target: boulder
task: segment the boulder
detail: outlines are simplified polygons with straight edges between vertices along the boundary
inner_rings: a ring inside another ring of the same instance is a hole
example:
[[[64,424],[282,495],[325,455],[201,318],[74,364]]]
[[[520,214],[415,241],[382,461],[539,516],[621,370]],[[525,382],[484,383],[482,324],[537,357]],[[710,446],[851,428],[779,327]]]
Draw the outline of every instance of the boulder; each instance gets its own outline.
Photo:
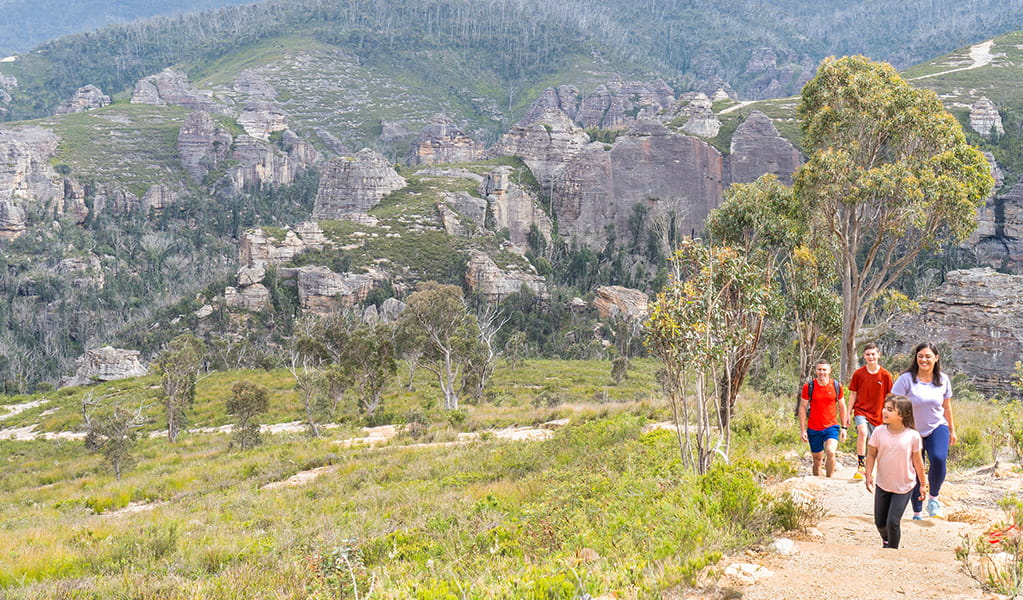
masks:
[[[499,302],[510,295],[521,291],[524,286],[541,297],[547,297],[546,279],[534,272],[525,272],[516,268],[501,269],[487,254],[480,252],[475,252],[471,256],[467,266],[466,281],[470,290],[484,297],[491,302]]]
[[[969,118],[969,124],[971,128],[983,137],[989,137],[993,134],[1004,135],[1004,129],[1001,117],[994,103],[986,97],[982,96],[972,105]]]
[[[635,320],[641,320],[646,318],[648,314],[648,305],[649,299],[643,291],[617,286],[601,286],[596,289],[593,305],[601,319],[619,316],[625,317]]]
[[[403,188],[407,182],[393,168],[383,156],[369,149],[363,149],[354,156],[343,157],[330,160],[322,167],[320,181],[314,205],[313,218],[318,220],[331,219],[351,219],[368,214],[369,209],[377,205],[384,196],[393,191]]]
[[[791,185],[793,172],[803,164],[802,155],[788,140],[781,136],[768,116],[757,110],[753,110],[737,128],[732,137],[728,165],[732,183],[749,183],[766,173],[774,173],[784,184]]]
[[[22,234],[27,228],[25,211],[11,200],[7,199],[0,199],[0,238],[8,240],[13,240]]]
[[[406,304],[392,297],[385,300],[380,306],[378,312],[378,316],[381,322],[387,323],[391,323],[395,322],[406,307]]]
[[[1023,276],[999,273],[989,268],[980,268],[948,272],[944,283],[930,293],[920,302],[921,310],[918,314],[901,316],[893,322],[897,348],[904,352],[910,351],[918,342],[929,341],[948,346],[951,356],[942,357],[954,364],[954,369],[963,372],[971,378],[979,391],[990,396],[1010,394],[1015,362],[1023,355],[1023,338],[1018,333],[1023,330]]]
[[[559,232],[567,242],[591,248],[603,248],[608,240],[608,228],[612,228],[620,242],[630,238],[629,221],[639,204],[645,209],[646,227],[657,218],[673,223],[677,233],[684,235],[701,230],[709,211],[720,205],[725,184],[724,158],[714,147],[694,137],[671,133],[657,121],[638,122],[627,134],[619,137],[609,151],[599,148],[589,149],[575,157],[564,169],[554,187],[553,207],[559,226]]]
[[[184,169],[195,183],[202,183],[209,172],[215,170],[220,162],[228,158],[230,154],[233,138],[228,131],[218,126],[207,111],[197,111],[190,114],[179,131],[177,144],[179,156]]]
[[[540,205],[537,199],[525,188],[513,182],[514,170],[506,165],[494,169],[485,176],[478,189],[479,193],[484,196],[489,204],[493,219],[493,226],[496,231],[507,229],[510,241],[519,248],[526,248],[528,244],[528,234],[534,226],[548,241],[552,235],[553,225],[550,218]]]
[[[140,362],[138,351],[106,347],[90,350],[84,355],[75,361],[76,370],[73,376],[62,381],[61,386],[72,386],[144,376],[148,374],[148,368]]]
[[[415,165],[446,163],[461,163],[481,160],[485,154],[483,144],[469,137],[448,118],[437,115],[413,142],[408,157],[408,164]]]
[[[60,104],[56,110],[56,114],[67,114],[81,112],[97,108],[101,108],[111,104],[111,97],[105,94],[96,86],[89,84],[78,89],[73,97]]]

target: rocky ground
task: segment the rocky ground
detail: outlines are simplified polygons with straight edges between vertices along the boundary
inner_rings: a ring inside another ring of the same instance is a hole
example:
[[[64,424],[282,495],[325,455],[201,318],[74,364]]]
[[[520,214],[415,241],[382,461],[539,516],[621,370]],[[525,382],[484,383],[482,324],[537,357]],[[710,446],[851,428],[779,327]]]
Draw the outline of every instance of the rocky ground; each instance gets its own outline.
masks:
[[[785,554],[772,548],[748,550],[745,555],[726,558],[719,564],[721,576],[702,590],[687,597],[694,599],[739,598],[746,600],[786,600],[897,599],[972,600],[1001,598],[982,590],[978,583],[965,574],[955,556],[955,549],[962,543],[964,534],[979,534],[1004,517],[997,503],[1004,495],[1018,493],[1023,485],[1023,474],[1010,468],[988,468],[951,473],[941,492],[947,518],[912,521],[908,510],[903,522],[903,535],[900,550],[884,550],[873,522],[873,499],[861,481],[853,481],[855,458],[846,456],[832,479],[803,474],[780,485],[800,499],[819,502],[827,511],[826,516],[814,527],[805,532],[787,534],[794,543],[791,553]],[[809,473],[808,460],[800,472]]]

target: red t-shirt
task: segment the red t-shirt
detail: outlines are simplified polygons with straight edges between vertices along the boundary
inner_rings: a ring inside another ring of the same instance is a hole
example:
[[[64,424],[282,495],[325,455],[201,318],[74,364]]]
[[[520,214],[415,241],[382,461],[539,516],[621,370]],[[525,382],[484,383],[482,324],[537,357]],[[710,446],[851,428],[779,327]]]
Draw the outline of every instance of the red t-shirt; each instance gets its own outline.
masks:
[[[809,390],[809,383],[805,383],[801,393],[801,397],[809,400],[810,412],[806,428],[816,430],[823,430],[838,424],[838,413],[837,400],[841,398],[841,393],[836,399],[835,386],[833,380],[824,385],[815,379],[813,393],[813,398],[808,398]]]
[[[848,386],[849,391],[856,392],[853,415],[864,415],[875,428],[883,423],[882,412],[884,400],[893,387],[893,380],[891,374],[882,367],[877,373],[871,374],[864,365],[855,371]]]

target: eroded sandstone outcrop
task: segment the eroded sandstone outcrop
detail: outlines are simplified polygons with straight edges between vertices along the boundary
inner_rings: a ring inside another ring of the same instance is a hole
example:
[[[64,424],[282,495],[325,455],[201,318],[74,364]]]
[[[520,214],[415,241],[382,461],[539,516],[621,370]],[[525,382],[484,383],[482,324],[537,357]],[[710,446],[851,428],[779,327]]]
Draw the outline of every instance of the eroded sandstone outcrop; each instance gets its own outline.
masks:
[[[582,99],[578,110],[574,116],[574,121],[584,128],[594,127],[602,129],[618,130],[627,128],[637,121],[656,118],[658,114],[670,108],[675,102],[674,93],[666,83],[659,79],[651,84],[640,82],[626,82],[616,77]]]
[[[732,137],[728,166],[732,183],[749,183],[766,173],[775,174],[784,184],[791,185],[793,172],[804,163],[802,155],[788,140],[781,136],[770,118],[759,110],[753,110],[738,127]]]
[[[219,164],[230,155],[233,138],[227,130],[217,125],[208,112],[196,111],[189,115],[179,131],[177,145],[182,166],[194,182],[201,183],[209,172],[216,170]]]
[[[188,79],[186,74],[175,69],[168,68],[158,74],[141,79],[136,83],[131,100],[132,104],[147,104],[160,106],[167,105],[175,105],[208,112],[225,112],[225,107],[213,99],[209,93],[195,88]]]
[[[54,273],[63,281],[77,289],[102,288],[105,282],[105,278],[100,260],[97,256],[91,254],[87,255],[66,258],[60,261],[54,269]]]
[[[270,234],[262,228],[257,228],[246,231],[241,237],[238,256],[242,269],[282,264],[308,250],[315,250],[324,247],[328,242],[319,226],[314,222],[306,222],[284,231],[282,236]],[[261,275],[254,281],[249,278],[243,281],[239,276],[239,284],[248,285],[263,280]]]
[[[818,63],[808,55],[789,51],[780,51],[773,48],[766,47],[753,50],[742,77],[750,82],[745,85],[744,97],[757,100],[787,96],[797,92],[813,77]]]
[[[14,129],[0,129],[0,232],[9,239],[17,236],[26,226],[26,206],[41,205],[52,211],[64,213],[64,200],[66,188],[73,192],[73,185],[69,189],[65,182],[65,178],[59,175],[50,164],[50,159],[54,154],[60,141],[59,137],[51,131],[37,126],[27,126]]]
[[[575,124],[568,115],[559,110],[548,110],[530,122],[523,121],[513,127],[493,146],[492,153],[497,156],[516,156],[522,159],[543,187],[549,188],[569,162],[589,145],[589,135]]]
[[[1015,363],[1023,354],[1023,276],[1002,274],[988,268],[948,272],[945,282],[931,293],[921,302],[920,314],[900,317],[893,325],[900,351],[910,351],[915,344],[924,341],[935,341],[947,345],[951,351],[948,361],[955,364],[955,370],[963,372],[973,380],[978,390],[989,395],[1006,394],[1012,389],[1010,383]]]
[[[550,239],[553,227],[551,219],[539,204],[536,198],[524,188],[514,183],[512,177],[514,172],[511,167],[503,166],[496,168],[486,175],[479,187],[479,193],[485,197],[489,203],[495,230],[508,229],[509,241],[520,248],[528,248],[528,234],[534,226],[546,239]]]
[[[246,105],[237,119],[238,123],[250,137],[269,142],[271,134],[288,130],[288,121],[286,113],[276,104],[268,102],[251,102]]]
[[[981,263],[1017,274],[1023,273],[1023,181],[1011,187],[1007,193],[991,197],[978,212],[978,226],[966,245],[972,247]]]
[[[289,131],[284,131],[282,135],[283,144],[288,150],[286,154],[273,144],[244,134],[235,138],[231,153],[231,159],[235,165],[227,169],[225,179],[229,193],[237,193],[241,191],[288,184],[293,182],[299,173],[318,161],[319,155],[311,145],[305,142]]]
[[[708,213],[720,204],[725,183],[724,160],[720,153],[710,145],[696,138],[672,133],[657,121],[639,122],[625,135],[619,137],[609,152],[599,148],[588,150],[575,158],[565,169],[555,186],[553,207],[558,219],[560,233],[567,241],[593,248],[602,248],[608,240],[608,226],[614,227],[619,241],[628,239],[627,223],[639,203],[648,220],[666,218],[673,222],[678,233],[686,234],[701,230]]]
[[[90,350],[75,362],[76,367],[75,374],[61,382],[61,386],[74,386],[144,376],[148,374],[148,369],[139,359],[139,351],[114,348],[110,346]]]
[[[112,103],[110,96],[105,94],[96,86],[89,84],[78,89],[73,97],[60,104],[56,110],[56,114],[70,114],[104,107]]]
[[[483,144],[466,135],[452,120],[442,116],[436,116],[413,142],[408,157],[408,164],[413,165],[448,163],[461,163],[481,160],[485,154]]]
[[[382,272],[371,268],[365,273],[337,273],[324,266],[306,266],[297,268],[281,270],[281,278],[292,278],[297,281],[299,300],[303,310],[317,314],[329,314],[355,305],[364,301],[370,292],[388,277]]]
[[[640,320],[648,317],[648,305],[649,299],[645,293],[639,290],[618,286],[601,286],[596,289],[593,304],[597,311],[600,318],[605,319],[618,316],[625,317],[635,320]]]
[[[386,195],[405,186],[407,182],[393,168],[383,156],[369,149],[363,149],[354,156],[348,156],[330,160],[321,168],[321,177],[313,211],[313,219],[341,219],[358,220],[368,216],[369,209],[375,206]]]
[[[467,266],[466,281],[471,291],[484,297],[490,302],[497,302],[513,294],[521,291],[524,286],[539,296],[545,297],[547,293],[546,282],[545,278],[533,272],[527,272],[521,269],[510,267],[502,270],[487,254],[477,252],[472,254]]]
[[[1003,123],[997,108],[992,101],[987,98],[982,96],[972,105],[970,113],[969,122],[970,127],[982,136],[989,137],[993,134],[1004,135],[1004,130]]]

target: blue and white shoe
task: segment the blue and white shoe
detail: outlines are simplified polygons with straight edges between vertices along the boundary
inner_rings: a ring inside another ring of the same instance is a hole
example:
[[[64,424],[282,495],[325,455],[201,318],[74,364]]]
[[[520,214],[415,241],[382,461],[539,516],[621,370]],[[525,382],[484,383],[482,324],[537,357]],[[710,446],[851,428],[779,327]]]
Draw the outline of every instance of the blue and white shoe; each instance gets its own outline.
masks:
[[[927,502],[926,507],[927,513],[929,517],[934,518],[944,518],[941,505],[939,501],[935,498],[930,498]]]
[[[914,514],[912,517],[912,520],[922,520],[922,516],[918,514]]]

